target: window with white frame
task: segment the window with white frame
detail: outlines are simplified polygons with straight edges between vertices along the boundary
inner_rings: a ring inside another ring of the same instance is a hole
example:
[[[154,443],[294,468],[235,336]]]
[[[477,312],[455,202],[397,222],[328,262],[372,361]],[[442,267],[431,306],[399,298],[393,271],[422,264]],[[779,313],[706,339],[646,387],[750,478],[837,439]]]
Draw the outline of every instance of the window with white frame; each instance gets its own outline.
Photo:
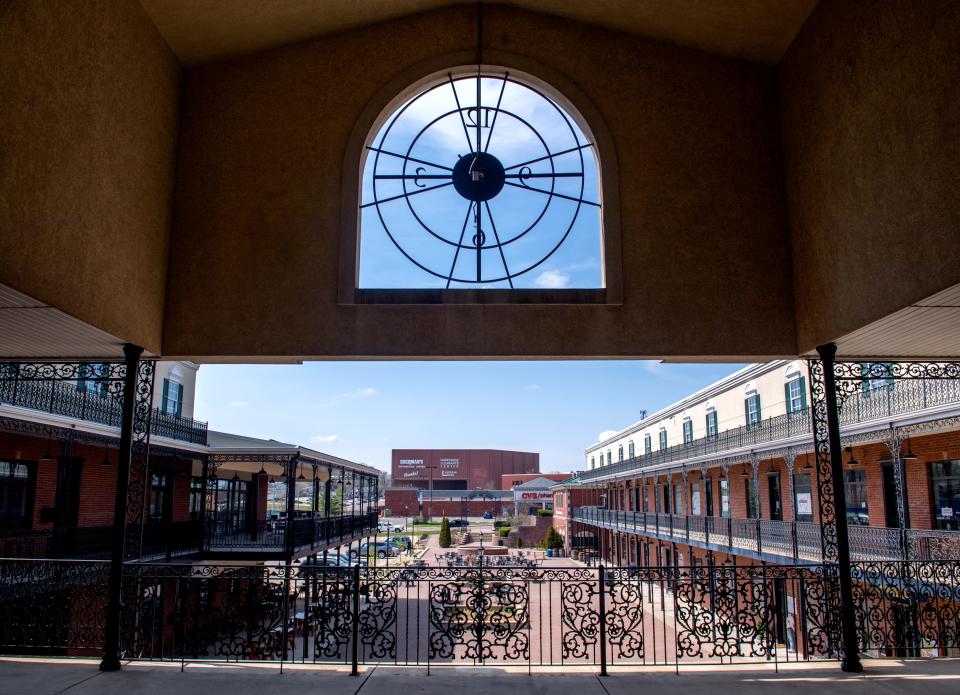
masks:
[[[162,412],[166,414],[179,417],[182,413],[183,391],[183,385],[177,382],[165,378],[163,381],[163,389],[161,405]]]
[[[717,413],[715,409],[710,409],[706,414],[706,434],[709,439],[718,435],[718,424]]]
[[[688,417],[683,420],[683,439],[684,443],[691,443],[693,440],[693,427],[692,420]]]
[[[665,428],[661,428],[659,431],[659,446],[660,450],[665,450],[667,447],[667,433]]]
[[[635,457],[635,446],[633,440],[628,441],[628,457],[632,459],[633,458]]]
[[[644,454],[648,455],[652,453],[652,438],[650,434],[646,434],[644,437]]]
[[[611,450],[607,450],[606,455],[607,465],[613,464],[612,463],[612,455]]]
[[[805,380],[802,375],[797,375],[785,383],[785,395],[787,414],[805,411],[807,406],[806,401]]]
[[[744,402],[746,424],[748,429],[760,424],[762,418],[761,411],[760,397],[758,393],[753,392],[748,394]]]
[[[622,462],[623,460],[623,446],[619,444],[618,451],[618,462]]]

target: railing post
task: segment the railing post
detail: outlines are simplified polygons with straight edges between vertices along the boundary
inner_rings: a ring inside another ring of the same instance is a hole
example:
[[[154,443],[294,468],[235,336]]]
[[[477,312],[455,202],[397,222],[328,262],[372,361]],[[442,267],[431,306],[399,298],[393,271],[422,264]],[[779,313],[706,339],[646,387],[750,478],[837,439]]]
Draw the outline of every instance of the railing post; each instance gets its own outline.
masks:
[[[727,516],[726,521],[728,532],[728,548],[733,549],[733,529],[732,531],[733,523],[733,519]]]
[[[797,525],[794,520],[791,524],[791,534],[793,553],[793,558],[795,562],[798,560],[799,555],[798,542]]]
[[[598,577],[599,585],[598,589],[599,601],[599,625],[600,671],[600,676],[608,676],[607,667],[607,644],[606,621],[605,572],[604,564],[600,564],[598,570]]]
[[[359,649],[360,627],[360,592],[361,588],[360,579],[360,566],[358,565],[353,568],[353,585],[352,636],[352,657],[351,676],[359,676]]]
[[[761,529],[760,519],[755,519],[756,539],[757,550],[758,556],[762,554],[762,550]]]
[[[136,389],[142,348],[126,343],[123,347],[126,371],[124,376],[122,412],[115,498],[114,521],[111,543],[111,561],[109,579],[109,591],[106,612],[103,655],[99,668],[103,671],[115,671],[120,669],[120,621],[123,565],[126,530],[127,502],[133,437],[134,413],[136,402]]]

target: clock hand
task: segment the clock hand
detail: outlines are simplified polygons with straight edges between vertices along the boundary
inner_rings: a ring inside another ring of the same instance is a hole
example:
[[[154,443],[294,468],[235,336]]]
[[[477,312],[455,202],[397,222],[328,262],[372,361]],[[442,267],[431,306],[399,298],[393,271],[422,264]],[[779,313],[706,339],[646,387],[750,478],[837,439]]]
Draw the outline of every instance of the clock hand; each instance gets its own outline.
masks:
[[[544,156],[531,160],[510,166],[504,167],[506,171],[549,159],[593,146],[593,143],[586,143],[586,144]]]

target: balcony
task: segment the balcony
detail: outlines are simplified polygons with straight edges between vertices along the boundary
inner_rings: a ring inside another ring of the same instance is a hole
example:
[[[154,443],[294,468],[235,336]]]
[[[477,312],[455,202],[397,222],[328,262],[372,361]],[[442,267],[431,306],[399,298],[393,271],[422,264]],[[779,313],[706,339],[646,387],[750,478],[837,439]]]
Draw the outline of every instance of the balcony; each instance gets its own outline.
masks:
[[[574,511],[573,520],[610,530],[647,536],[716,551],[780,563],[805,564],[822,562],[820,525],[813,523],[680,515],[674,514],[617,511],[595,507],[580,507]],[[862,526],[849,526],[851,558],[856,561],[893,560],[947,560],[960,556],[960,532],[887,528]]]
[[[769,418],[755,425],[738,427],[723,431],[712,437],[704,437],[612,464],[598,467],[580,474],[581,481],[634,472],[668,463],[680,462],[699,457],[722,454],[805,435],[813,438],[810,413],[808,409]],[[904,380],[887,383],[866,392],[858,392],[847,399],[840,413],[841,426],[847,426],[919,412],[929,408],[960,404],[960,380]]]
[[[336,516],[308,516],[295,518],[291,525],[282,520],[271,523],[260,521],[252,528],[247,524],[229,522],[208,522],[204,544],[205,552],[218,556],[242,553],[281,558],[286,557],[288,549],[292,549],[293,557],[299,557],[334,546],[350,542],[374,532],[377,525],[377,512],[369,512],[364,514]]]
[[[34,558],[104,560],[110,559],[113,529],[112,525],[93,527],[64,527],[35,530],[8,530],[0,534],[0,557],[11,558]],[[146,523],[143,527],[143,541],[141,553],[144,559],[169,559],[173,557],[197,553],[200,548],[200,526],[198,521]]]
[[[78,389],[75,382],[24,381],[0,381],[0,403],[67,417],[119,428],[121,420],[121,400],[102,395],[92,391]],[[151,435],[201,445],[207,445],[207,423],[183,417],[166,414],[154,407],[151,419]]]

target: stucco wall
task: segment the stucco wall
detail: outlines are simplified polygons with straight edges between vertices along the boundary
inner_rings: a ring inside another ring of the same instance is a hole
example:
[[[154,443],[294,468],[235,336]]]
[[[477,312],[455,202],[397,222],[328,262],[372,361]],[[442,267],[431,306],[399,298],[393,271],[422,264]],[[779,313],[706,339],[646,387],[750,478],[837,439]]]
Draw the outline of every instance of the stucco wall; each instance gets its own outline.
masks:
[[[802,353],[960,281],[960,116],[960,60],[956,43],[960,30],[960,4],[952,0],[831,0],[820,2],[779,65],[786,177],[790,212],[799,348]]]
[[[530,73],[540,64],[574,85],[609,128],[619,173],[619,214],[622,231],[623,306],[398,306],[339,305],[337,288],[342,175],[350,132],[368,104],[391,81],[407,75],[410,83],[441,66],[472,61],[476,35],[474,7],[434,12],[193,69],[185,74],[164,348],[167,356],[201,358],[387,356],[614,356],[677,355],[765,357],[795,353],[790,263],[785,218],[776,86],[772,69],[506,7],[490,7],[485,14],[486,51],[503,63],[515,58]]]
[[[138,3],[119,0],[81,2],[0,2],[0,255],[0,281],[108,332],[159,354],[165,291],[180,71],[178,63]]]

